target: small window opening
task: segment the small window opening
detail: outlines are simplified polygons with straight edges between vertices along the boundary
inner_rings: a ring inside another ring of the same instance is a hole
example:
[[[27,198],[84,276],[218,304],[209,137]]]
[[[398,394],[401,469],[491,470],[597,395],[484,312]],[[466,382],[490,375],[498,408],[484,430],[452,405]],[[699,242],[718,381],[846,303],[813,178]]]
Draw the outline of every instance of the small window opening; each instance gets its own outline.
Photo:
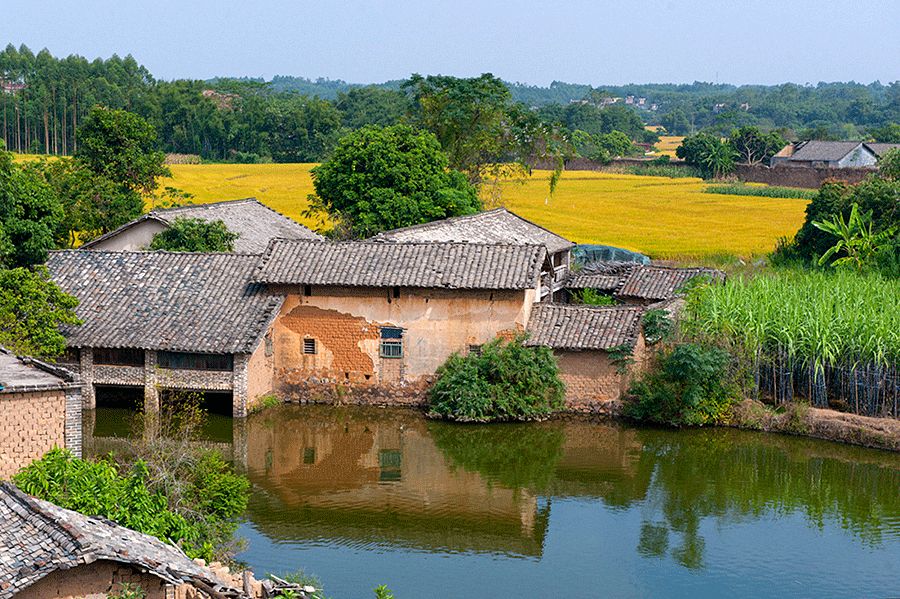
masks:
[[[316,458],[316,451],[315,447],[305,447],[303,454],[303,463],[309,465],[315,464]]]
[[[403,355],[403,346],[402,339],[403,329],[398,327],[382,327],[381,330],[380,356],[386,358],[401,358]]]
[[[480,356],[482,353],[482,345],[478,344],[472,344],[468,346],[468,353],[471,355]]]
[[[308,296],[307,297],[312,295],[312,290],[311,285],[304,285],[303,290],[303,291],[304,296]]]
[[[392,295],[394,299],[399,299],[400,297],[400,288],[399,286],[395,286],[392,290]]]
[[[305,338],[303,341],[303,354],[317,354],[316,340],[312,338]]]

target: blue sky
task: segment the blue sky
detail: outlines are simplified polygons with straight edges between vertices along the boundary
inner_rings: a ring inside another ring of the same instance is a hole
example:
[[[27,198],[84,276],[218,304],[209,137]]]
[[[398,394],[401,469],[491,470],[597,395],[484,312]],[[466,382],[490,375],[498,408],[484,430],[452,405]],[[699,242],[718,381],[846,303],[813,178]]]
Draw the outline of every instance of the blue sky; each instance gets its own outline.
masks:
[[[405,0],[282,1],[136,0],[1,0],[0,42],[27,43],[35,51],[45,47],[58,55],[77,53],[89,57],[132,54],[158,78],[206,78],[219,75],[271,77],[276,74],[337,78],[353,82],[377,82],[405,77],[414,72],[467,76],[489,71],[505,79],[547,86],[553,79],[575,83],[686,82],[697,80],[742,83],[810,82],[844,80],[889,82],[900,79],[900,0],[724,0],[520,1],[468,0],[421,2]]]

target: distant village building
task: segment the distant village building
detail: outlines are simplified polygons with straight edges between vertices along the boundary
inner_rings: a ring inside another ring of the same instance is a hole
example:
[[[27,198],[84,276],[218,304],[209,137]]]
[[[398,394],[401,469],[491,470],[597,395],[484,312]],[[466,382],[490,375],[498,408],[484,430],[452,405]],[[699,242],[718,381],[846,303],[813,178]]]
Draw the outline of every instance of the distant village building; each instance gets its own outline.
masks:
[[[16,94],[21,92],[26,89],[26,83],[17,81],[12,81],[0,79],[0,91],[7,94]]]
[[[110,232],[82,245],[81,249],[116,251],[137,251],[146,249],[155,235],[170,227],[176,218],[195,218],[210,222],[220,219],[231,232],[238,234],[233,247],[236,253],[262,254],[270,240],[276,238],[322,240],[321,236],[287,217],[264,205],[254,198],[204,204],[195,204],[169,209],[154,210]]]
[[[900,144],[874,143],[851,141],[826,141],[812,140],[787,145],[771,158],[770,165],[774,167],[839,168],[854,168],[875,167],[878,159],[887,151],[894,148],[900,148]]]
[[[140,586],[146,599],[197,599],[208,597],[240,599],[263,595],[256,592],[250,594],[218,578],[213,571],[190,560],[178,549],[150,536],[123,527],[103,518],[89,517],[25,494],[9,483],[0,483],[0,545],[3,549],[0,559],[0,599],[69,599],[77,597],[98,598],[122,589],[124,583]],[[262,590],[257,582],[254,591]]]
[[[404,242],[451,242],[466,243],[543,245],[548,251],[552,265],[552,285],[541,290],[541,298],[551,294],[558,294],[568,276],[571,263],[571,250],[576,244],[503,208],[499,208],[470,215],[451,218],[394,230],[382,233],[372,239],[377,241]]]
[[[120,252],[69,250],[52,252],[47,264],[53,279],[62,289],[80,299],[76,312],[85,324],[63,329],[70,350],[63,360],[81,375],[84,405],[88,410],[108,399],[127,397],[151,410],[158,408],[160,391],[181,390],[204,392],[211,398],[228,405],[227,411],[238,417],[245,416],[255,400],[272,391],[272,361],[271,324],[284,298],[269,294],[252,280],[259,257],[252,255],[154,252]]]
[[[81,384],[71,371],[36,359],[17,356],[5,348],[0,347],[0,479],[9,477],[25,464],[39,458],[55,446],[69,449],[74,454],[80,457],[82,440],[81,397]]]

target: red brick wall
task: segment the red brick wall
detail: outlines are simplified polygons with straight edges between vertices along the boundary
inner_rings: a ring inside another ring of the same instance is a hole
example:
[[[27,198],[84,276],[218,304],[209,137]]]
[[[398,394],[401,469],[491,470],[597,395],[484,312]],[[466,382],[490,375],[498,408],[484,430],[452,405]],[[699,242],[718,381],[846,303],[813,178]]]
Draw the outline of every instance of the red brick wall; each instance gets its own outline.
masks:
[[[54,447],[65,447],[65,423],[66,411],[64,390],[53,390],[22,393],[8,393],[0,394],[0,479],[7,478]]]

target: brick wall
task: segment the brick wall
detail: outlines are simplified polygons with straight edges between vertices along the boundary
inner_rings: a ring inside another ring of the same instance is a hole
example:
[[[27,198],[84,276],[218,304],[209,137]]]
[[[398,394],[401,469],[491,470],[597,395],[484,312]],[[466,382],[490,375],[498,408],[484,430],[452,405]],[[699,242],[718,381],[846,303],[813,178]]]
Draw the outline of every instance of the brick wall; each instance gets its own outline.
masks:
[[[837,180],[853,184],[858,183],[875,171],[870,168],[820,168],[798,167],[776,167],[736,165],[734,175],[741,181],[760,183],[771,185],[817,189],[827,180]]]
[[[55,446],[64,447],[66,443],[66,392],[62,389],[58,390],[0,394],[0,478],[7,478],[32,461],[39,458]]]

